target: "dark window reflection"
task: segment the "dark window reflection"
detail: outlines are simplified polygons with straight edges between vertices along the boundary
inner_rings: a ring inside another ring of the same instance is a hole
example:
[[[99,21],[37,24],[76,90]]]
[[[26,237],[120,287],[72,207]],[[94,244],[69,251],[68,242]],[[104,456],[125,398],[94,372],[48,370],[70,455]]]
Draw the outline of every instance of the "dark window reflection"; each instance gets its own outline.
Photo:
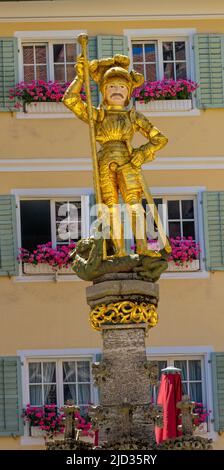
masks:
[[[31,251],[32,251],[36,248],[38,244],[44,244],[51,241],[51,233],[50,210],[50,200],[33,200],[25,201],[25,200],[20,202],[21,225],[21,229],[22,247]]]

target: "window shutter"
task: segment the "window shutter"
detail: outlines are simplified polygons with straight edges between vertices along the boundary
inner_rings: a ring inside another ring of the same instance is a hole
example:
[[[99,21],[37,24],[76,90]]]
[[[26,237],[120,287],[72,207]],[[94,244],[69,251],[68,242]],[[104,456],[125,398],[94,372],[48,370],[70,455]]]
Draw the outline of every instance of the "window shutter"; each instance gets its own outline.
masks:
[[[224,352],[222,353],[212,353],[211,356],[212,371],[213,385],[213,393],[214,415],[214,426],[216,431],[219,432],[224,431]]]
[[[10,276],[18,274],[18,263],[16,258],[17,254],[16,224],[16,211],[15,196],[10,195],[2,196],[1,194],[0,199],[0,276]]]
[[[99,35],[98,37],[97,35],[97,39],[98,59],[103,58],[112,57],[116,54],[120,54],[127,55],[128,53],[127,38],[124,36],[105,36]]]
[[[205,238],[206,260],[206,266],[207,270],[224,270],[224,192],[203,192],[203,208],[204,224]]]
[[[224,35],[218,34],[197,34],[194,38],[195,59],[196,71],[196,80],[200,85],[196,93],[197,99],[197,106],[200,108],[220,108],[224,107]]]
[[[89,59],[90,61],[96,59],[97,59],[97,38],[96,36],[94,37],[89,37],[88,42]],[[92,80],[91,81],[91,88],[92,102],[93,106],[98,106],[99,102],[98,87],[96,83]]]
[[[0,436],[17,435],[23,435],[23,421],[21,416],[22,412],[22,398],[21,375],[21,363],[19,357],[0,357]]]
[[[0,111],[9,111],[13,109],[15,101],[9,99],[9,89],[15,86],[18,80],[17,75],[18,68],[17,61],[18,56],[17,49],[17,38],[0,38]]]

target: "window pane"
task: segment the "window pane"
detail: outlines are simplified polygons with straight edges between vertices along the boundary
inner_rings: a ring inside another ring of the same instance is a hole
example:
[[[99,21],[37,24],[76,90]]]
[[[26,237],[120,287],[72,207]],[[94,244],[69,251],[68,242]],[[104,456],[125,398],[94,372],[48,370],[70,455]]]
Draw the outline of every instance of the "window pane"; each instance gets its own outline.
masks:
[[[202,401],[202,384],[200,383],[190,383],[190,396],[191,400],[201,403]]]
[[[45,385],[44,388],[44,403],[47,404],[55,404],[57,403],[56,388],[56,384],[51,384],[53,385]]]
[[[41,385],[32,385],[29,387],[30,393],[30,404],[34,406],[34,405],[38,406],[43,404],[42,401],[42,390]]]
[[[184,395],[188,395],[188,392],[187,383],[183,383],[182,381],[182,394]]]
[[[174,200],[172,201],[168,201],[168,219],[180,219],[180,211],[179,200]]]
[[[134,64],[134,70],[137,72],[142,74],[143,76],[144,74],[144,68],[143,64]]]
[[[164,74],[165,78],[169,79],[173,79],[175,78],[174,73],[174,64],[172,63],[164,63]]]
[[[143,48],[141,44],[133,44],[132,48],[133,54],[133,62],[143,62]]]
[[[22,247],[32,251],[35,249],[38,244],[43,244],[51,241],[51,234],[50,211],[50,200],[30,200],[28,201],[20,201],[21,228]]]
[[[164,370],[167,366],[167,361],[158,361],[158,378],[159,382],[161,380],[162,370],[163,368]]]
[[[186,79],[187,77],[186,64],[185,62],[183,63],[176,63],[176,79]]]
[[[174,59],[173,52],[173,42],[163,42],[163,60],[166,61],[172,60]]]
[[[76,382],[76,378],[75,361],[70,361],[68,362],[63,362],[63,381],[66,382]]]
[[[24,81],[26,82],[30,82],[35,79],[35,77],[34,66],[26,66],[28,65],[24,66]]]
[[[185,46],[185,42],[183,41],[179,42],[175,42],[175,56],[176,60],[185,60],[186,58]]]
[[[72,240],[78,240],[81,236],[81,201],[59,201],[55,203],[56,227],[56,231],[57,243],[68,243]]]
[[[79,384],[78,387],[78,404],[83,405],[88,405],[91,401],[90,389],[90,385],[88,384]]]
[[[146,44],[145,47],[145,61],[148,62],[154,62],[156,61],[155,50],[155,44]]]
[[[67,400],[71,400],[74,401],[75,404],[77,404],[76,387],[76,385],[72,384],[65,384],[64,387],[64,404],[65,402],[65,405]]]
[[[71,64],[67,64],[66,67],[67,74],[66,81],[72,81],[74,78],[75,74],[74,65]]]
[[[55,363],[53,362],[49,362],[45,363],[44,361],[43,366],[43,382],[48,383],[56,382],[56,370]]]
[[[29,382],[32,383],[42,383],[41,362],[37,363],[30,363],[29,366]]]
[[[187,379],[187,361],[185,360],[175,360],[174,363],[174,367],[176,367],[180,369],[181,369],[181,376],[183,381],[186,381]]]
[[[33,64],[34,62],[34,51],[33,46],[23,46],[23,63],[26,64]]]
[[[36,63],[39,64],[46,64],[46,46],[42,45],[44,46],[40,45],[42,46],[35,46],[36,58]]]
[[[183,222],[183,236],[187,237],[191,236],[194,240],[195,238],[195,230],[194,223],[193,221],[191,222]]]
[[[181,201],[182,207],[182,218],[185,219],[193,219],[194,217],[194,204],[193,200],[183,200]]]
[[[155,81],[157,77],[156,74],[156,64],[146,64],[146,80],[153,81]]]
[[[201,361],[199,360],[189,360],[189,380],[192,381],[196,380],[200,380],[202,379],[201,372]]]
[[[75,63],[76,61],[76,45],[74,44],[66,44],[66,60],[67,62],[71,62]]]
[[[47,67],[44,65],[40,65],[36,67],[36,79],[39,80],[47,81]]]
[[[65,59],[64,58],[64,44],[56,44],[53,46],[54,54],[54,62],[58,62],[63,63]]]
[[[174,238],[178,236],[181,236],[181,227],[179,222],[169,222],[169,236]]]
[[[65,69],[64,64],[56,64],[55,63],[54,68],[55,81],[64,82],[65,80]]]
[[[78,382],[90,382],[90,363],[86,361],[80,361],[77,363],[78,377]]]

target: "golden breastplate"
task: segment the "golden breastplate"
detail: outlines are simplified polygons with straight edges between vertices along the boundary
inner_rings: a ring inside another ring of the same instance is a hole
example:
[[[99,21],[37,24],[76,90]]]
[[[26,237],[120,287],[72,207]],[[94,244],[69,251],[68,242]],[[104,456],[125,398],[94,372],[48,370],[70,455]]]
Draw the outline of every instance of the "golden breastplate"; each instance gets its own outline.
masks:
[[[130,142],[132,138],[134,133],[132,124],[129,117],[129,113],[126,111],[122,112],[106,111],[103,121],[96,123],[96,139],[99,143],[103,144],[110,141],[124,141],[122,142],[128,141]]]

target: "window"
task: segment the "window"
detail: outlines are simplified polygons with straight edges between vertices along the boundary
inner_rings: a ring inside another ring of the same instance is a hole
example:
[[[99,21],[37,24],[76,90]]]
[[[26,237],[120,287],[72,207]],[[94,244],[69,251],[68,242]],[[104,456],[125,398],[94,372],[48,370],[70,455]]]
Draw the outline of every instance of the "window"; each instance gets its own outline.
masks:
[[[187,40],[182,38],[183,39],[173,39],[165,40],[160,39],[154,40],[148,40],[132,41],[132,52],[133,68],[144,75],[145,79],[151,81],[162,80],[163,78],[176,80],[189,78],[189,68],[187,59],[188,51],[188,45]]]
[[[191,236],[193,240],[198,241],[198,235],[196,215],[196,198],[188,196],[179,197],[175,196],[165,197],[154,197],[154,201],[159,213],[162,220],[166,214],[166,222],[164,222],[168,236],[174,238],[179,236],[182,237],[187,237]],[[146,207],[146,200],[143,200],[143,206]],[[162,208],[164,204],[164,211]]]
[[[33,406],[41,406],[45,404],[56,404],[59,406],[63,406],[67,400],[72,400],[79,406],[86,406],[92,402],[92,390],[91,367],[91,361],[89,360],[66,358],[66,360],[63,359],[51,360],[29,361],[28,365],[29,385],[29,403]]]
[[[189,395],[191,400],[201,403],[206,404],[205,392],[204,388],[204,380],[203,359],[197,356],[190,358],[180,358],[176,357],[162,358],[157,358],[153,359],[153,362],[156,362],[158,366],[158,378],[160,381],[162,373],[162,369],[163,369],[169,366],[173,366],[181,369],[182,373],[182,393]],[[158,387],[154,387],[152,394],[155,402],[157,397],[158,391]]]
[[[26,82],[30,82],[33,80],[37,80],[50,81],[48,80],[57,81],[63,83],[68,82],[73,80],[75,74],[74,67],[77,57],[77,45],[72,41],[66,40],[66,42],[62,41],[53,41],[29,43],[24,42],[22,46],[23,56],[23,80]]]
[[[81,238],[82,232],[83,211],[82,210],[83,203],[81,197],[72,199],[25,199],[20,201],[21,240],[21,246],[29,251],[33,251],[38,244],[44,244],[48,242],[52,242],[53,246],[64,245],[74,242]]]

